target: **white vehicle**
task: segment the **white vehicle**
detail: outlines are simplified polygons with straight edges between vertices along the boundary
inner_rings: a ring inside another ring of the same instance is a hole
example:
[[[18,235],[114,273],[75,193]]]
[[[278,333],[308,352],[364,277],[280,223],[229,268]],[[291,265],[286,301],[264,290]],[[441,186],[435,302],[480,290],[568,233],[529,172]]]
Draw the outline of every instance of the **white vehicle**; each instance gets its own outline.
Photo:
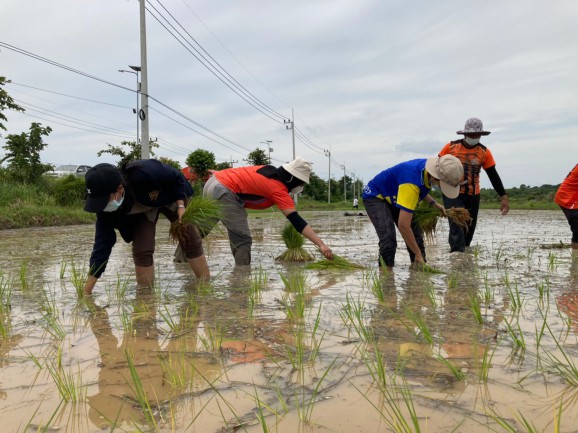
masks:
[[[78,177],[83,177],[87,174],[85,173],[92,167],[87,165],[59,165],[52,171],[47,172],[47,175],[52,176],[59,177],[63,177],[71,174]]]

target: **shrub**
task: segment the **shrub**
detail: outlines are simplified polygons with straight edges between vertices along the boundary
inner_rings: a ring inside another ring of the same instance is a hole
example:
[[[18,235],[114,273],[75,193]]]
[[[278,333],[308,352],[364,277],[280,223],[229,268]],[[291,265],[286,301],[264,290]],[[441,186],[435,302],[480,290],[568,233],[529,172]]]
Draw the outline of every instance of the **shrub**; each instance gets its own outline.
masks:
[[[52,186],[52,193],[57,204],[63,206],[77,206],[81,204],[85,198],[86,190],[84,178],[75,177],[74,175],[69,175],[65,177],[54,179],[54,182]]]

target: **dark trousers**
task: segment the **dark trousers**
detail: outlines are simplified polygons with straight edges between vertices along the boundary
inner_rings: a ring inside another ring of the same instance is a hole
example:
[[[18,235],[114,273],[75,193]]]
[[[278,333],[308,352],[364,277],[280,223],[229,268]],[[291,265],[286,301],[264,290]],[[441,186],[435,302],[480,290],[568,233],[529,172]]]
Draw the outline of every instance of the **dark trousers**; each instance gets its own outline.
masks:
[[[396,232],[400,209],[384,200],[373,198],[363,200],[367,214],[375,228],[379,241],[379,252],[380,256],[379,265],[384,264],[389,267],[393,267],[395,262],[395,257],[397,245]],[[411,228],[423,257],[425,261],[426,257],[423,236],[421,229],[412,221]],[[408,252],[412,263],[415,261],[415,254],[406,246]]]
[[[449,239],[450,251],[452,252],[456,251],[461,252],[465,252],[465,247],[469,247],[472,241],[476,228],[480,202],[480,195],[472,195],[460,194],[456,199],[450,199],[444,196],[444,206],[446,209],[455,208],[463,208],[467,209],[472,219],[467,228],[463,228],[453,222],[449,218]]]

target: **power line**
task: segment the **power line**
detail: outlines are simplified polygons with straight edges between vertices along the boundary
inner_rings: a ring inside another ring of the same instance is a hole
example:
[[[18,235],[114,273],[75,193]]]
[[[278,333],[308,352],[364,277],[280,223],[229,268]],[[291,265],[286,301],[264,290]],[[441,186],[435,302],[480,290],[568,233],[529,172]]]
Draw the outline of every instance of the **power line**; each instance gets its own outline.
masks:
[[[279,120],[271,116],[265,109],[281,119],[285,119],[286,117],[276,112],[258,99],[242,86],[234,79],[219,65],[219,69],[211,63],[202,53],[185,40],[187,39],[177,30],[161,12],[147,0],[147,2],[156,12],[184,41],[180,40],[149,8],[145,8],[161,26],[165,28],[170,35],[179,43],[217,78],[231,90],[252,106],[257,110],[277,123],[283,123],[283,120]],[[172,15],[171,16],[184,31],[184,29]],[[185,41],[191,47],[194,52],[185,45]],[[195,39],[187,33],[191,39]],[[225,71],[224,73],[218,69]],[[228,75],[231,79],[227,77]]]
[[[98,101],[66,94],[47,90],[32,86],[14,82],[12,80],[9,84],[20,86],[37,90],[44,92],[58,95],[85,101],[106,105],[113,106],[121,108],[131,108],[131,107],[114,104],[101,101]],[[137,91],[132,91],[135,93]]]

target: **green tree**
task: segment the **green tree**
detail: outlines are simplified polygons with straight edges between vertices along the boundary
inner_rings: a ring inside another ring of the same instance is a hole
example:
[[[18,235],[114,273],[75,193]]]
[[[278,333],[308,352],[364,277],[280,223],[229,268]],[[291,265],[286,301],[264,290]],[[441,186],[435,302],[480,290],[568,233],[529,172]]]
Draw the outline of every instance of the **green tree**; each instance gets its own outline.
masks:
[[[216,169],[214,170],[222,170],[226,169],[231,168],[231,166],[230,162],[224,161],[226,162],[217,163],[214,168]]]
[[[213,169],[216,165],[215,159],[215,155],[211,152],[203,149],[198,149],[188,155],[186,159],[186,163],[197,175],[201,179],[207,177],[209,173],[209,169]]]
[[[158,159],[159,161],[168,165],[180,171],[181,170],[181,166],[179,162],[171,159],[167,157],[159,157]]]
[[[2,113],[7,109],[9,109],[17,111],[24,112],[25,110],[14,102],[13,98],[9,96],[9,95],[1,86],[3,86],[7,83],[10,83],[11,81],[0,75],[0,128],[6,131],[6,128],[3,123],[7,121],[6,116]]]
[[[251,152],[250,152],[248,156],[246,161],[251,165],[265,165],[270,164],[269,158],[268,157],[264,150],[258,148]]]
[[[0,160],[0,164],[8,161],[7,167],[14,179],[26,182],[34,182],[41,178],[42,174],[52,169],[53,165],[41,163],[40,153],[47,145],[43,140],[43,136],[48,136],[52,130],[50,127],[43,127],[38,123],[32,123],[30,127],[29,133],[13,134],[6,135],[6,143],[3,147],[6,151],[5,156]]]
[[[327,183],[322,179],[314,173],[310,173],[310,182],[304,186],[304,195],[318,201],[327,201]]]
[[[97,156],[99,157],[106,153],[119,157],[120,159],[117,164],[119,167],[128,161],[141,159],[142,152],[141,143],[137,144],[136,141],[122,141],[120,146],[114,146],[107,143],[108,148],[97,152]],[[149,142],[150,155],[155,156],[154,149],[159,147],[158,143],[151,139]]]

